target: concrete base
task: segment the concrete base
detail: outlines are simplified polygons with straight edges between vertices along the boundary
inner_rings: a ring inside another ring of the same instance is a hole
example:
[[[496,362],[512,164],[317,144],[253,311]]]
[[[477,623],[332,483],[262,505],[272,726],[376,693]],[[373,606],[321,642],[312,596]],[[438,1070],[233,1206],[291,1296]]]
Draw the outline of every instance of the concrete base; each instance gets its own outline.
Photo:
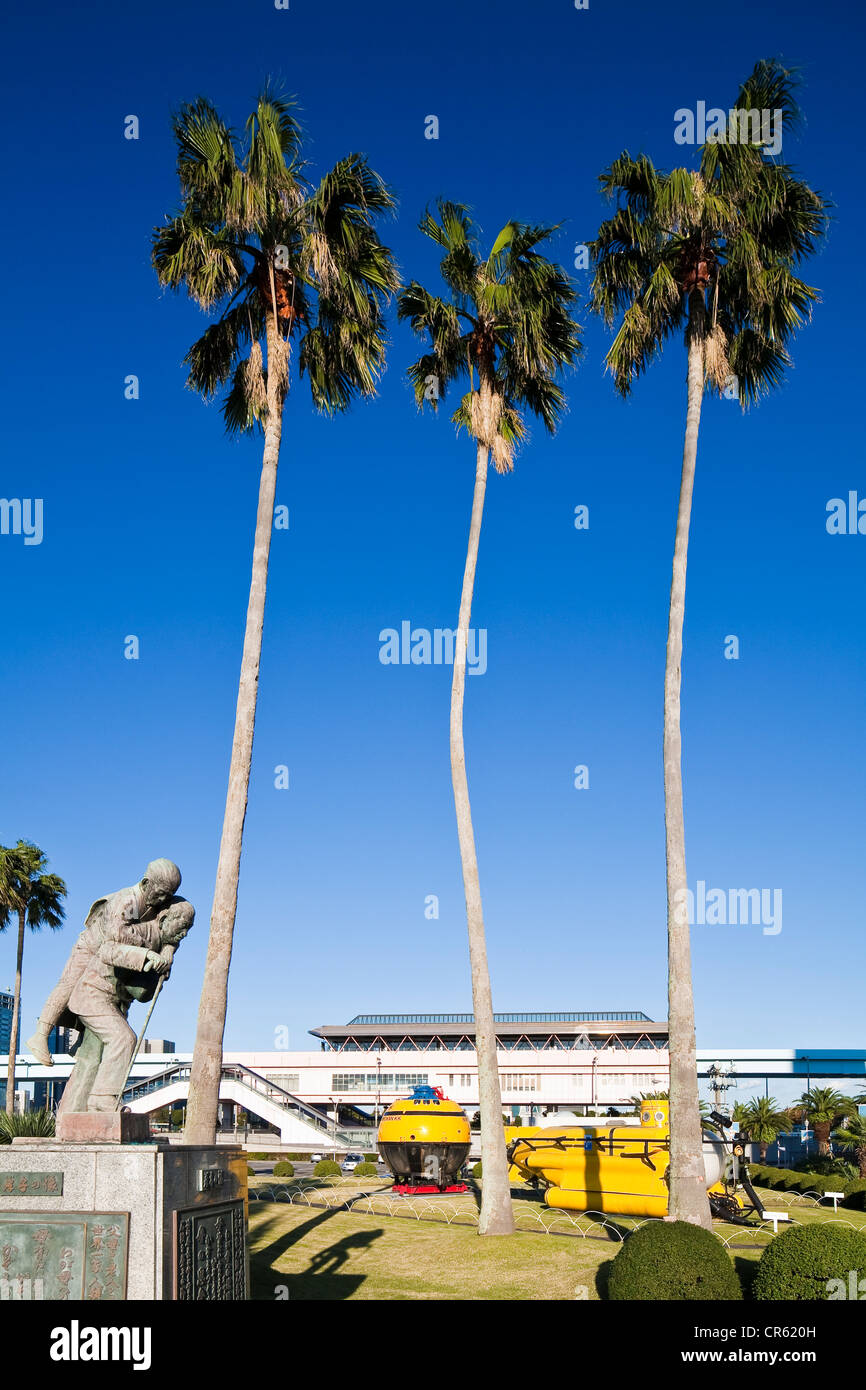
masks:
[[[14,1232],[16,1215],[32,1221],[34,1213],[46,1213],[45,1226],[51,1231],[51,1216],[94,1214],[87,1231],[109,1214],[128,1214],[128,1256],[123,1284],[117,1296],[132,1300],[195,1299],[199,1301],[248,1298],[249,1281],[246,1239],[248,1212],[247,1159],[240,1146],[207,1148],[154,1141],[131,1143],[114,1141],[84,1142],[18,1138],[2,1149],[2,1167],[5,1173],[27,1178],[35,1194],[39,1186],[32,1179],[41,1172],[62,1176],[61,1195],[34,1195],[22,1200],[20,1179],[16,1176],[10,1193],[0,1187],[0,1229]],[[72,1271],[70,1289],[87,1283],[89,1272],[77,1268]],[[40,1274],[24,1268],[15,1272],[25,1279]],[[80,1260],[93,1258],[85,1241]],[[20,1250],[30,1249],[22,1236]]]
[[[142,1142],[151,1139],[149,1115],[116,1111],[59,1113],[56,1120],[56,1139],[66,1142],[89,1143],[109,1143]]]

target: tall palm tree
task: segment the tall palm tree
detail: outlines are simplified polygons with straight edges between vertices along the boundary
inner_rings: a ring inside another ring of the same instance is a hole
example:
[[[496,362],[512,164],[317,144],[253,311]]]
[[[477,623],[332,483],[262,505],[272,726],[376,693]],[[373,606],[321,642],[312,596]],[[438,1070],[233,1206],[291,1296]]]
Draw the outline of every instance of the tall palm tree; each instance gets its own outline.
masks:
[[[702,145],[697,169],[657,170],[645,155],[622,154],[599,179],[606,195],[619,198],[615,214],[603,223],[591,248],[594,265],[592,307],[610,324],[623,314],[606,362],[623,397],[656,357],[671,334],[684,329],[688,371],[686,424],[673,561],[665,671],[663,752],[666,838],[671,1117],[671,1218],[710,1227],[700,1140],[681,768],[680,695],[687,552],[702,397],[707,387],[723,391],[734,376],[743,408],[783,381],[791,335],[808,318],[817,293],[794,273],[824,232],[828,204],[785,164],[771,160],[763,145],[733,142]],[[736,109],[780,112],[784,131],[797,120],[793,75],[775,62],[759,62],[738,93]]]
[[[414,280],[399,294],[398,313],[431,348],[408,369],[419,408],[428,402],[435,409],[453,383],[464,380],[469,386],[452,418],[475,441],[476,469],[468,547],[459,610],[450,706],[450,750],[453,787],[466,902],[479,1081],[483,1181],[479,1233],[504,1234],[514,1230],[504,1138],[493,1011],[480,887],[464,752],[463,713],[467,645],[489,458],[499,474],[512,471],[515,446],[525,437],[524,411],[537,415],[552,434],[566,401],[556,377],[562,368],[574,362],[580,351],[579,331],[570,313],[577,296],[565,271],[535,249],[556,229],[510,221],[502,228],[487,256],[480,254],[477,231],[465,206],[441,200],[437,205],[438,217],[428,210],[419,229],[442,250],[441,273],[448,295],[439,297]]]
[[[262,431],[264,442],[250,588],[228,788],[192,1069],[186,1134],[190,1143],[211,1144],[215,1135],[227,994],[253,741],[269,553],[284,404],[289,390],[292,340],[296,340],[298,371],[308,376],[314,405],[327,414],[345,410],[357,395],[371,396],[384,363],[383,310],[399,281],[391,253],[379,240],[375,220],[395,207],[393,195],[361,154],[346,155],[313,187],[305,180],[295,103],[266,89],[246,123],[244,137],[237,137],[205,98],[182,106],[173,120],[181,196],[181,209],[153,233],[153,263],[161,284],[184,291],[203,309],[219,315],[187,352],[188,385],[208,399],[228,385],[221,407],[227,432]]]
[[[853,1100],[831,1087],[812,1087],[795,1102],[798,1114],[812,1126],[818,1146],[819,1155],[830,1156],[832,1152],[830,1141],[830,1132],[857,1108]]]
[[[15,847],[0,847],[0,931],[5,930],[13,918],[17,917],[18,927],[16,966],[6,1088],[6,1113],[11,1115],[14,1109],[15,1063],[19,1040],[21,989],[25,929],[38,930],[45,926],[53,930],[60,929],[65,916],[62,900],[67,891],[64,881],[57,875],[44,872],[48,863],[46,855],[33,843],[19,839]]]
[[[745,1106],[737,1117],[740,1126],[748,1135],[750,1140],[758,1144],[761,1162],[765,1163],[768,1146],[776,1140],[779,1134],[785,1132],[789,1127],[790,1117],[786,1109],[781,1108],[774,1097],[756,1097]]]

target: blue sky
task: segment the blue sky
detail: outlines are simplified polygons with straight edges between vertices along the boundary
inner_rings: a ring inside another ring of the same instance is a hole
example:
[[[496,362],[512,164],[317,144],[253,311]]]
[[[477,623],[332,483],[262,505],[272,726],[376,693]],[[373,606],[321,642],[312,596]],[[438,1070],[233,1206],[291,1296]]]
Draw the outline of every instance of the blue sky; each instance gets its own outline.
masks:
[[[838,3],[771,5],[734,0],[698,42],[685,4],[598,0],[577,12],[569,0],[427,7],[291,1],[291,9],[180,1],[170,7],[18,10],[6,27],[14,58],[2,100],[14,218],[8,258],[3,496],[44,499],[43,544],[0,535],[6,618],[1,842],[34,838],[69,885],[67,929],[26,941],[23,1027],[28,1031],[93,898],[135,880],[153,855],[175,857],[199,914],[153,1023],[153,1033],[192,1046],[224,801],[250,566],[261,444],[226,440],[218,410],[184,390],[183,355],[206,321],[187,301],[161,293],[149,264],[149,232],[177,200],[169,111],[201,93],[240,126],[268,74],[300,98],[314,173],[357,148],[396,189],[401,210],[385,232],[406,275],[433,281],[435,262],[416,229],[424,205],[439,194],[469,203],[490,239],[507,219],[564,222],[552,249],[567,266],[604,214],[596,176],[625,147],[667,167],[692,157],[672,140],[676,108],[727,104],[760,56],[802,65],[805,127],[785,153],[836,205],[830,237],[805,274],[823,295],[783,390],[744,417],[735,402],[707,400],[702,423],[689,564],[683,698],[684,772],[689,883],[783,891],[783,927],[697,925],[692,933],[699,1046],[861,1046],[864,949],[864,537],[826,534],[827,499],[866,489],[859,424],[860,342],[850,270],[861,263],[862,182],[851,179],[849,92],[859,89],[863,16]],[[309,1027],[369,1012],[471,1009],[463,898],[448,763],[449,668],[381,665],[381,628],[455,624],[471,502],[475,452],[447,420],[418,417],[404,375],[416,345],[391,316],[389,367],[378,398],[333,421],[316,416],[304,381],[287,402],[277,500],[290,508],[290,530],[275,532],[226,1040],[229,1048],[270,1049],[280,1026],[303,1049]],[[624,405],[603,373],[606,331],[581,308],[587,353],[569,383],[569,413],[554,441],[535,427],[511,477],[490,476],[472,625],[488,629],[488,671],[466,683],[467,755],[497,1009],[666,1009],[661,709],[667,604],[684,420],[684,351],[676,341]],[[0,937],[0,988],[13,980],[14,939]],[[126,374],[140,376],[140,400],[123,399]],[[140,117],[140,140],[123,139],[125,115]],[[125,635],[139,636],[140,660],[123,659]],[[740,660],[724,660],[726,635],[740,637]],[[589,530],[574,530],[576,505],[590,506]],[[426,115],[439,116],[439,141],[423,138]],[[589,766],[589,789],[573,787],[575,765]],[[290,767],[289,790],[273,786],[279,764]],[[430,894],[439,896],[439,920],[423,915]]]

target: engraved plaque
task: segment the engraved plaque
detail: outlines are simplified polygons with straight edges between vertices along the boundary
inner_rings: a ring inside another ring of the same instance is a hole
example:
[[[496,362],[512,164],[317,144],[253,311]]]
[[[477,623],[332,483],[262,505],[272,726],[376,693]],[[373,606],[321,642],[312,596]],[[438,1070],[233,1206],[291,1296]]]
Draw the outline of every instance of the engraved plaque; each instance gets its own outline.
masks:
[[[124,1300],[126,1292],[129,1213],[14,1212],[3,1210],[0,1214],[0,1286],[4,1298],[17,1299],[41,1298],[47,1300]]]
[[[175,1212],[175,1250],[174,1297],[181,1301],[242,1301],[246,1299],[246,1265],[244,1200],[238,1200],[210,1206],[183,1210]]]
[[[17,1171],[0,1171],[0,1197],[42,1197],[63,1195],[63,1171],[48,1172],[44,1171],[27,1172]]]
[[[221,1167],[203,1167],[198,1170],[198,1191],[211,1191],[223,1187],[230,1178],[229,1174]]]

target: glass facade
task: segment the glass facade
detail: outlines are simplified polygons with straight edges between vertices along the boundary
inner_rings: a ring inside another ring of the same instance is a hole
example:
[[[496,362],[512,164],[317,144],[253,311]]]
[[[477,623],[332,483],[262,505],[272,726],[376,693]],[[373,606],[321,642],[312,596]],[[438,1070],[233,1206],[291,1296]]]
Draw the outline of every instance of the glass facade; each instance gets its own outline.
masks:
[[[502,1051],[547,1052],[553,1050],[569,1051],[574,1050],[600,1052],[629,1050],[666,1051],[668,1043],[666,1034],[641,1035],[622,1038],[608,1034],[592,1036],[581,1034],[571,1037],[539,1033],[531,1036],[508,1034],[497,1034],[497,1048]],[[431,1050],[451,1052],[474,1051],[474,1039],[466,1035],[452,1035],[422,1039],[411,1037],[383,1039],[379,1037],[350,1036],[344,1039],[335,1038],[321,1041],[323,1050],[334,1052],[408,1052],[415,1053]]]
[[[14,1000],[12,995],[5,992],[0,992],[0,1053],[8,1055],[10,1044],[13,1007]]]
[[[374,1092],[380,1089],[391,1090],[408,1089],[428,1083],[428,1073],[380,1073],[335,1073],[332,1077],[331,1091],[344,1093],[351,1091]]]

